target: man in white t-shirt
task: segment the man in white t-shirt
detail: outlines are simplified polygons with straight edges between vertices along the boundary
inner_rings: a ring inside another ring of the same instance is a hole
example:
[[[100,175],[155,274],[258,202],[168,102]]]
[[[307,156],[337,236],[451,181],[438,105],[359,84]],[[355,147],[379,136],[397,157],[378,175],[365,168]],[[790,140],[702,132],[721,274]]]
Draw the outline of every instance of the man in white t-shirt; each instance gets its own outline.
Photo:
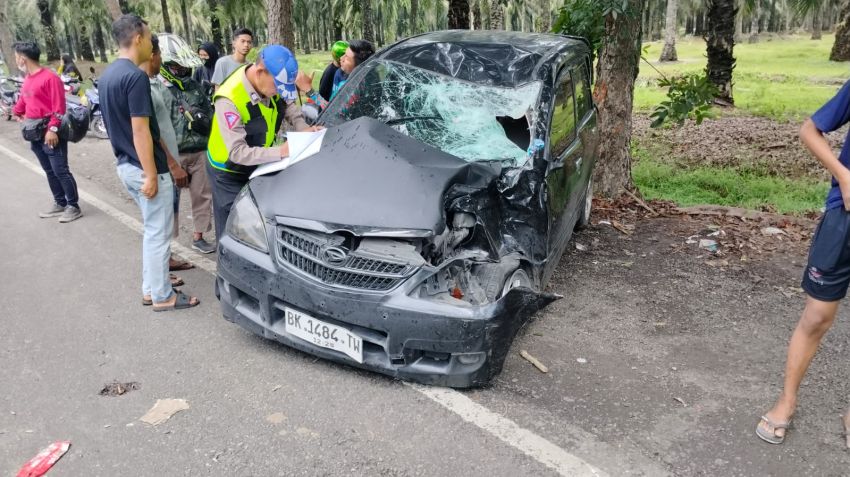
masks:
[[[235,30],[232,37],[232,55],[222,56],[216,63],[211,82],[216,90],[230,74],[242,65],[246,63],[246,58],[253,46],[253,33],[247,27]]]

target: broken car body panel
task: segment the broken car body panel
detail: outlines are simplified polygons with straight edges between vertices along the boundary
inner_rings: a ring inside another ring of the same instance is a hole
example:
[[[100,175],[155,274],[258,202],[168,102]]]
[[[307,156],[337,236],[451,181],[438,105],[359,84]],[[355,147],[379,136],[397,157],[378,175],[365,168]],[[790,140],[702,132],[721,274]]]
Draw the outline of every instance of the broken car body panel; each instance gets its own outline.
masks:
[[[596,153],[596,119],[590,96],[590,52],[584,41],[561,36],[502,32],[434,32],[402,41],[380,52],[359,67],[320,118],[328,127],[319,153],[281,172],[252,179],[233,210],[258,210],[251,233],[233,229],[251,221],[231,215],[225,236],[220,239],[218,284],[224,317],[257,333],[309,353],[405,379],[456,387],[484,385],[499,371],[517,330],[535,313],[558,297],[542,292],[567,243],[583,208]],[[345,349],[337,331],[357,337]]]

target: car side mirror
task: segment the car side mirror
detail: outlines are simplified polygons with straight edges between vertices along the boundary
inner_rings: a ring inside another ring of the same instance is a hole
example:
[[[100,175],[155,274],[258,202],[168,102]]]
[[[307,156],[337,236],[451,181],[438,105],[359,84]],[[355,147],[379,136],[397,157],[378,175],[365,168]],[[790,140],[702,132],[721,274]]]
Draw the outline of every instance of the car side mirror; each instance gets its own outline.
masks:
[[[95,70],[93,66],[90,66],[89,70],[91,74],[95,74]]]
[[[302,114],[307,124],[312,126],[318,124],[318,117],[320,113],[320,109],[317,105],[310,103],[302,105]]]

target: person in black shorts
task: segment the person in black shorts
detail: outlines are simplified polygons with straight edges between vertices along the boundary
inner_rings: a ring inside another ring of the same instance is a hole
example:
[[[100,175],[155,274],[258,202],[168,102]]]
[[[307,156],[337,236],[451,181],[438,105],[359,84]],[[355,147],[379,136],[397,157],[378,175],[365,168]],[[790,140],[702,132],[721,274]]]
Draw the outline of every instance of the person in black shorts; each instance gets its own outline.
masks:
[[[783,442],[796,407],[799,387],[823,337],[834,321],[840,301],[846,296],[850,279],[850,141],[846,137],[840,156],[836,156],[823,134],[837,130],[850,121],[850,82],[847,82],[836,95],[803,124],[799,137],[809,150],[832,175],[832,186],[827,196],[825,212],[812,239],[807,266],[803,274],[802,287],[808,296],[803,313],[791,337],[788,349],[783,390],[774,406],[762,416],[756,430],[757,436],[768,443],[779,444]],[[850,410],[843,418],[846,433],[850,433]],[[850,435],[846,442],[850,448]]]

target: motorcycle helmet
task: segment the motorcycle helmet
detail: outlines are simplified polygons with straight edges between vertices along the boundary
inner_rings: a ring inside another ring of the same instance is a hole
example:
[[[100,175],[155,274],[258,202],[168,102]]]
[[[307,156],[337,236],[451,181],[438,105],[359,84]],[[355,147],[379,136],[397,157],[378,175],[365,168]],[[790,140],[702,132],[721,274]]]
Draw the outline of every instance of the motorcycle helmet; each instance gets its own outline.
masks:
[[[168,69],[171,74],[179,78],[191,75],[192,69],[203,66],[203,62],[192,47],[184,40],[175,34],[167,33],[162,33],[157,35],[161,54],[163,69]]]

